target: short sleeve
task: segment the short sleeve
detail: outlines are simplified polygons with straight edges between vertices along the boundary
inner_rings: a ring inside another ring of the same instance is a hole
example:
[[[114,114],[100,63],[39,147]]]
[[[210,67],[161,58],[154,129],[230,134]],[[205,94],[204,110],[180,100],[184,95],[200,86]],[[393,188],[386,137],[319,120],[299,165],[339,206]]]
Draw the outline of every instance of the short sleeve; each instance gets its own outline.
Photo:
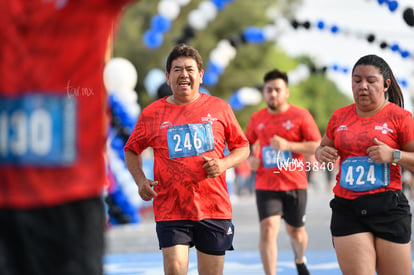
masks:
[[[124,147],[124,151],[129,151],[129,150],[134,152],[137,154],[141,154],[148,146],[146,134],[145,134],[147,131],[145,123],[145,116],[141,115],[135,127],[127,141]]]
[[[257,135],[255,130],[256,126],[256,116],[254,113],[248,123],[248,125],[246,129],[246,136],[250,144],[254,144],[257,140]]]
[[[238,147],[245,147],[249,145],[249,143],[234,114],[230,106],[226,102],[226,108],[227,126],[225,131],[226,135],[226,140],[229,150],[231,150]]]
[[[305,110],[304,113],[304,121],[302,129],[305,141],[318,141],[321,139],[321,135],[316,123],[309,111]]]
[[[414,140],[414,119],[411,114],[412,113],[408,113],[406,117],[402,120],[402,123],[400,129],[403,130],[399,132],[399,140],[401,141],[401,145],[404,145]]]

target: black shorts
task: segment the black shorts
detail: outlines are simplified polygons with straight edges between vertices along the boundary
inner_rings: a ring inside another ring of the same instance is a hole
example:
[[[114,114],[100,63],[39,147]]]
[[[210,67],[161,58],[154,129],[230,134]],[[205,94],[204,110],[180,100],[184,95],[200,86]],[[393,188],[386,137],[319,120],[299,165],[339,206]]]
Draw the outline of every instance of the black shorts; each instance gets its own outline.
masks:
[[[104,231],[105,217],[102,198],[95,198],[66,204],[54,207],[28,210],[0,209],[0,274],[4,275],[15,274],[46,275],[77,275],[81,274],[96,275],[103,275]]]
[[[298,190],[280,191],[256,190],[256,202],[260,221],[268,217],[277,215],[281,215],[285,222],[290,225],[294,227],[299,227],[304,226],[305,222],[306,207],[307,201],[307,189],[296,189]]]
[[[366,195],[354,200],[350,200],[337,197],[331,200],[330,205],[332,209],[331,225],[330,226],[332,235],[338,237],[364,232],[370,232],[375,236],[396,243],[408,243],[411,238],[411,215],[409,202],[402,191],[389,191],[370,195]]]
[[[225,250],[233,250],[232,241],[233,243],[234,227],[231,220],[209,219],[199,221],[192,221],[188,220],[178,221],[162,221],[156,223],[156,228],[160,249],[181,244],[187,244],[191,247],[195,246],[197,250],[210,255],[225,255]]]

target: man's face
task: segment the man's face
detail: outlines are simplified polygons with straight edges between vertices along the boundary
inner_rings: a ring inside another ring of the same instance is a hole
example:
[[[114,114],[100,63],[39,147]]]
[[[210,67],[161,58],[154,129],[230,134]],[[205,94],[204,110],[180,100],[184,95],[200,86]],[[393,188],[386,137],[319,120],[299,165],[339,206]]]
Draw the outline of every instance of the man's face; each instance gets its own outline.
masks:
[[[289,97],[289,90],[284,80],[282,79],[274,79],[266,82],[264,87],[263,90],[264,98],[266,102],[267,105],[271,110],[276,111],[283,105],[287,102],[287,98]]]
[[[202,82],[203,71],[199,71],[196,61],[190,57],[180,57],[173,60],[171,66],[171,71],[166,73],[167,83],[171,88],[173,92],[174,97],[179,99],[182,101],[192,100],[199,92],[199,87]]]

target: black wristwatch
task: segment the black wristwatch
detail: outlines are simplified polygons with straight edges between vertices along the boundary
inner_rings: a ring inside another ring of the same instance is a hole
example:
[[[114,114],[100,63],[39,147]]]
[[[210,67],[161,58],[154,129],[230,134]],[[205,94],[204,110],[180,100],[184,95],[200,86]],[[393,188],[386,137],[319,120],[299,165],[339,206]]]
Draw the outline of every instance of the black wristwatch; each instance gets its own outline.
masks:
[[[393,158],[392,163],[394,166],[398,164],[397,163],[401,158],[401,151],[397,149],[396,148],[393,152]]]

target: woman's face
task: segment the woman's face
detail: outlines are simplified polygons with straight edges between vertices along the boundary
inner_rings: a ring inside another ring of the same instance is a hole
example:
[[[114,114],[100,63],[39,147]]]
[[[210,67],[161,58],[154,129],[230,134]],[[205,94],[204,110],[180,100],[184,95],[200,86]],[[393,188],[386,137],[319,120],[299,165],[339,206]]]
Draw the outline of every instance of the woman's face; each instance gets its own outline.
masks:
[[[352,86],[353,96],[358,109],[365,112],[373,111],[383,105],[385,101],[385,92],[387,91],[390,84],[390,80],[386,79],[387,87],[384,87],[384,80],[383,76],[380,72],[379,68],[371,65],[358,65],[355,69],[352,76]]]

